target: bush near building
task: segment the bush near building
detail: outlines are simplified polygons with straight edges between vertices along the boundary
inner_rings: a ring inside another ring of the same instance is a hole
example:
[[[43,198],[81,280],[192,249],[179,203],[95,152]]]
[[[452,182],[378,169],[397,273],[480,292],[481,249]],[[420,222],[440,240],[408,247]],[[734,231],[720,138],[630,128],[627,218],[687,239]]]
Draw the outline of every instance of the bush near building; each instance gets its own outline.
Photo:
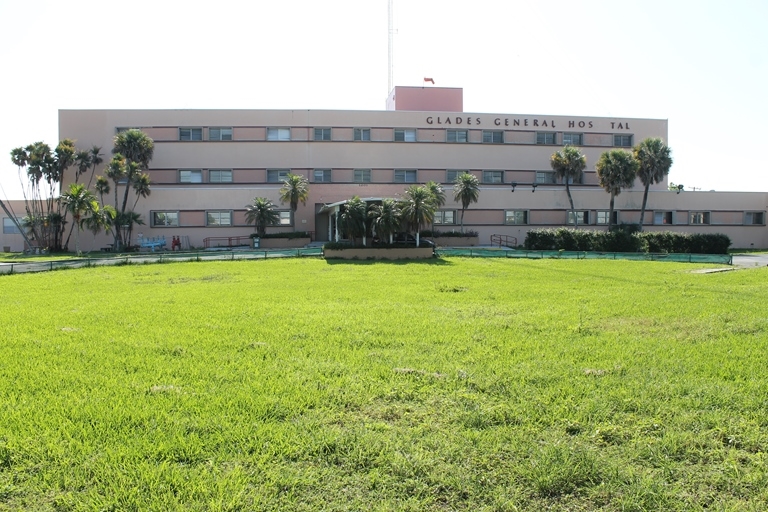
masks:
[[[730,238],[726,235],[718,233],[712,234],[664,232],[635,232],[631,225],[622,225],[617,229],[606,231],[580,230],[564,228],[531,230],[527,235],[524,244],[525,249],[530,250],[598,251],[607,252],[689,253],[696,254],[726,254],[731,243]]]

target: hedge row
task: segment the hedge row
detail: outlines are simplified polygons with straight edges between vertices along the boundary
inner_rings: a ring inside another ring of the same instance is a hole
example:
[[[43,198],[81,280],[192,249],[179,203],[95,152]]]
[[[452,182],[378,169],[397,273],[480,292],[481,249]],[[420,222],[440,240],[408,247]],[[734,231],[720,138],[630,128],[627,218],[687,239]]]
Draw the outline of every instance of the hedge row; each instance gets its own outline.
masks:
[[[420,236],[425,237],[435,237],[433,238],[442,237],[475,237],[479,235],[478,231],[468,230],[463,233],[460,231],[455,230],[447,231],[443,231],[435,230],[434,233],[430,230],[420,230]]]
[[[527,233],[524,246],[528,250],[554,250],[577,251],[621,252],[680,253],[707,254],[726,254],[731,243],[730,238],[723,234],[712,234],[664,232],[636,232],[632,229],[616,229],[609,231],[580,230],[564,228],[532,230]]]
[[[305,231],[292,231],[294,232],[289,232],[267,233],[261,238],[266,239],[286,239],[307,238],[311,237],[310,233]],[[254,233],[249,236],[252,238],[258,237],[258,233]]]

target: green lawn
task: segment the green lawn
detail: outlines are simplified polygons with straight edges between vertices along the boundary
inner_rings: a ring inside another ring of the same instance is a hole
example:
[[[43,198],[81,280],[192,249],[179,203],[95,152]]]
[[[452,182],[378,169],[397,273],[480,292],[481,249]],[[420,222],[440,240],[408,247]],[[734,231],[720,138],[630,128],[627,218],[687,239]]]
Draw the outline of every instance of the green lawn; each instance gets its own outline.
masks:
[[[694,275],[697,265],[596,260],[512,260],[451,258],[420,263],[329,262],[311,259],[130,265],[0,277],[0,510],[463,510],[768,510],[768,269]]]

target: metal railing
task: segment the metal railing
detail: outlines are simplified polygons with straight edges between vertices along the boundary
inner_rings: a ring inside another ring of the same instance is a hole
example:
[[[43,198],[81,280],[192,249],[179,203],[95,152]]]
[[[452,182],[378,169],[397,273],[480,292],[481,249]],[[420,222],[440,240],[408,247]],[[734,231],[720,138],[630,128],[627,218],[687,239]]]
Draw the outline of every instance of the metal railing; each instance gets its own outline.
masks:
[[[491,245],[501,247],[503,246],[513,248],[517,247],[517,238],[513,236],[504,235],[496,234],[491,234]]]
[[[252,240],[250,236],[237,236],[233,237],[208,237],[203,240],[204,248],[210,248],[212,247],[212,243],[225,241],[227,243],[223,244],[219,243],[213,247],[229,247],[250,246],[252,242],[250,241]]]

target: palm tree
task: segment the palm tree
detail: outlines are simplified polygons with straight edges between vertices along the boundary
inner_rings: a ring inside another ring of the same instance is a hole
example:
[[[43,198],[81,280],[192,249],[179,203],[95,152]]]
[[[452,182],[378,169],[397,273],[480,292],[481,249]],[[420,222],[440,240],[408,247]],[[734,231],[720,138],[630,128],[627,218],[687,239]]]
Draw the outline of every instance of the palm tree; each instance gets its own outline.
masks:
[[[88,188],[90,188],[95,172],[96,168],[103,163],[103,155],[101,152],[101,147],[95,145],[91,148],[90,152],[91,174],[89,178],[88,184]]]
[[[149,163],[153,157],[154,143],[150,137],[140,130],[136,129],[131,129],[119,133],[115,136],[113,154],[124,156],[127,165],[125,176],[127,180],[122,205],[120,209],[120,213],[125,213],[130,188],[128,184],[133,183],[136,176],[144,170],[148,169]]]
[[[110,205],[103,205],[103,202],[101,207],[91,213],[91,215],[83,219],[82,224],[83,226],[94,234],[94,241],[96,235],[102,231],[111,230],[117,214],[116,210]]]
[[[586,156],[581,153],[578,148],[568,145],[566,145],[563,149],[552,154],[550,161],[551,168],[555,171],[556,176],[564,181],[572,212],[575,211],[574,204],[569,186],[571,181],[576,182],[580,181],[587,162]],[[578,217],[574,214],[576,225],[578,228]]]
[[[115,209],[119,210],[118,193],[118,185],[121,180],[125,178],[127,172],[126,167],[126,159],[120,154],[115,154],[105,170],[105,175],[114,182],[115,205]]]
[[[77,152],[75,156],[75,160],[77,167],[77,171],[75,174],[75,183],[78,183],[79,177],[87,172],[91,165],[91,153],[86,150],[82,150]]]
[[[103,197],[105,194],[109,194],[110,190],[109,180],[102,176],[98,176],[95,183],[94,188],[99,195],[102,207],[104,207],[104,201]]]
[[[466,172],[459,175],[456,180],[454,186],[454,200],[461,203],[462,206],[461,211],[461,232],[464,233],[464,213],[471,203],[475,203],[478,202],[479,196],[479,181],[475,175]]]
[[[446,197],[442,185],[434,181],[429,181],[424,185],[431,195],[435,206],[435,212],[445,205]],[[431,230],[433,239],[435,237],[434,230],[434,216],[431,225]]]
[[[640,220],[641,230],[644,221],[648,194],[650,185],[654,183],[660,183],[668,175],[673,162],[671,155],[671,149],[659,138],[646,138],[637,145],[633,150],[634,159],[638,161],[639,165],[637,172],[637,176],[644,185],[644,192]]]
[[[132,183],[134,191],[136,194],[136,199],[133,208],[135,208],[140,198],[144,198],[148,197],[151,193],[150,185],[151,183],[150,176],[146,173],[142,173],[134,177],[133,183]]]
[[[390,245],[393,243],[393,236],[400,225],[401,220],[400,215],[400,211],[397,203],[394,199],[388,198],[382,200],[381,204],[375,204],[370,207],[368,214],[373,221],[373,225],[376,231],[376,234],[383,238],[387,238]]]
[[[299,200],[305,206],[309,193],[309,184],[305,176],[289,173],[283,182],[284,184],[280,190],[280,201],[283,203],[289,203],[291,211],[295,213],[297,209]]]
[[[434,217],[435,210],[436,210],[432,195],[426,187],[413,185],[406,189],[401,211],[403,220],[416,231],[416,246],[420,247],[420,226],[430,223]]]
[[[74,226],[76,227],[75,236],[76,254],[81,255],[79,244],[79,233],[82,226],[82,222],[83,216],[98,210],[98,203],[94,194],[90,191],[82,184],[72,183],[67,191],[61,195],[62,202],[68,212],[72,214],[74,222]]]
[[[262,238],[265,234],[267,226],[278,223],[280,218],[275,206],[270,199],[259,197],[255,197],[252,203],[246,206],[246,212],[245,219],[248,224],[254,223],[258,236]]]
[[[367,221],[367,216],[366,203],[359,196],[353,196],[345,205],[345,209],[340,215],[339,220],[342,228],[352,240],[354,244],[358,236],[363,237],[363,245],[366,245]]]
[[[613,225],[614,199],[623,189],[632,187],[634,183],[637,170],[639,165],[632,155],[626,151],[617,149],[602,153],[595,167],[598,175],[599,183],[610,195],[609,230]]]

